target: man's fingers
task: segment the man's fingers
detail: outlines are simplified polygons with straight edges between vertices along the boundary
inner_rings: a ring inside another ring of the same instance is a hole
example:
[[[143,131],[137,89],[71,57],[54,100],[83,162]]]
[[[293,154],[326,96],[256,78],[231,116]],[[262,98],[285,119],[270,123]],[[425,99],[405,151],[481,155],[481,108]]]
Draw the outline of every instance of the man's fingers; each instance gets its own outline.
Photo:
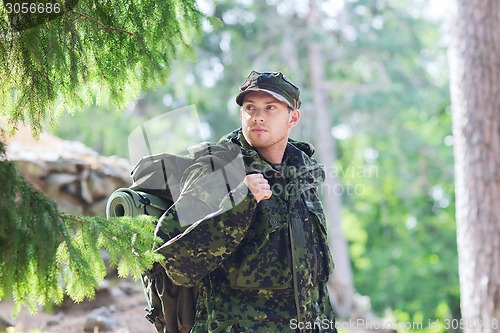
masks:
[[[270,186],[267,180],[262,174],[250,174],[245,177],[244,182],[251,191],[255,197],[258,203],[261,200],[269,199],[272,195],[272,191],[270,190]]]
[[[267,189],[264,193],[264,195],[261,200],[265,200],[269,199],[272,195],[272,191],[268,190]]]

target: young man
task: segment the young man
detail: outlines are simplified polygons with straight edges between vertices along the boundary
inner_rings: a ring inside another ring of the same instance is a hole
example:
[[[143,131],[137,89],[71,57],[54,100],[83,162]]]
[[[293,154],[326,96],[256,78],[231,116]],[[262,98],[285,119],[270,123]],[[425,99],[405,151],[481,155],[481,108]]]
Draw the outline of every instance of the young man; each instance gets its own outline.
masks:
[[[180,218],[179,211],[192,212],[182,216],[189,221],[187,227],[178,227],[178,236],[167,241],[157,250],[165,256],[164,268],[175,284],[199,287],[195,325],[190,332],[335,332],[334,318],[326,286],[333,264],[327,244],[325,216],[316,190],[325,177],[324,169],[311,157],[314,151],[311,145],[289,139],[290,131],[300,120],[300,90],[280,72],[261,73],[252,71],[240,89],[236,101],[240,108],[242,127],[223,137],[212,151],[215,157],[221,151],[235,152],[242,157],[244,172],[237,176],[238,172],[223,173],[226,180],[223,187],[212,174],[215,164],[200,153],[200,160],[186,171],[182,180],[181,194],[175,205],[161,217],[156,233],[165,239]],[[218,160],[224,159],[223,152]],[[231,189],[229,183],[236,185]]]

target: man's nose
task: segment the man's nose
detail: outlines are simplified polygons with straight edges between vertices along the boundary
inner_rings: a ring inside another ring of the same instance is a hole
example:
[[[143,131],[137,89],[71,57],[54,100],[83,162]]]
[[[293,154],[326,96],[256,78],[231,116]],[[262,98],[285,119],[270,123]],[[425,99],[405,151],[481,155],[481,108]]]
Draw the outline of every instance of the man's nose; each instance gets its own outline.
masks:
[[[257,109],[253,116],[253,121],[256,122],[263,121],[265,120],[264,115],[264,114],[263,110],[259,109],[258,111]]]

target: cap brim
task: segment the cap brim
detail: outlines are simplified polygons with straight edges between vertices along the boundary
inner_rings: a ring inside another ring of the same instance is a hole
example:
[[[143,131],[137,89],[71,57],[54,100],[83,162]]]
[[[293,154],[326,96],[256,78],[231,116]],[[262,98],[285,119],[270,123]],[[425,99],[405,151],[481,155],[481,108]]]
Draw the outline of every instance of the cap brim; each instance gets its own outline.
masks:
[[[268,90],[255,87],[256,88],[251,88],[247,89],[239,94],[236,98],[236,101],[238,105],[242,106],[244,98],[245,95],[252,92],[260,91],[268,94],[272,96],[278,100],[286,104],[293,109],[293,107],[287,99],[281,95],[275,92]]]

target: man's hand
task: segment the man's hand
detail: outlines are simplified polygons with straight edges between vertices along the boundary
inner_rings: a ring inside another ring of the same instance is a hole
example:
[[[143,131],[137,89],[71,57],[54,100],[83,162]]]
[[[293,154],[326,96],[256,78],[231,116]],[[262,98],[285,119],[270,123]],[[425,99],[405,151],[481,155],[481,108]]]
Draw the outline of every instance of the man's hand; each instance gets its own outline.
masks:
[[[265,200],[270,198],[272,194],[268,181],[264,178],[262,174],[249,174],[243,179],[244,184],[248,187],[258,202]]]

